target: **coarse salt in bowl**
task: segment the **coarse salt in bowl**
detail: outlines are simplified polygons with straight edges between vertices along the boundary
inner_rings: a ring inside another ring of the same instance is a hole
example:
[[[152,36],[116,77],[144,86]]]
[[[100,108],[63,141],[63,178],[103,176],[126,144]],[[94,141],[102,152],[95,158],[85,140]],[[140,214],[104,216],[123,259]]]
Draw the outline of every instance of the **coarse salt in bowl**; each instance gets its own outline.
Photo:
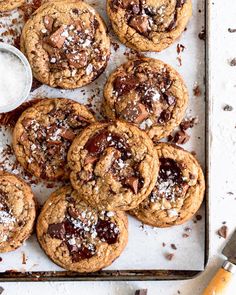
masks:
[[[32,85],[32,72],[29,64],[26,58],[18,49],[13,46],[0,42],[0,113],[12,111],[24,102],[27,98],[30,92]]]

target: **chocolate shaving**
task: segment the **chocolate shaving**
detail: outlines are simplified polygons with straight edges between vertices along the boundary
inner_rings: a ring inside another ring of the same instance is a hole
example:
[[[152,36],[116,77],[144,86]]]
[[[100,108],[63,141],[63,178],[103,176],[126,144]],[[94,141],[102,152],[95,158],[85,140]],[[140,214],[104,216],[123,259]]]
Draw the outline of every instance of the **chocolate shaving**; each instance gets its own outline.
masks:
[[[185,46],[181,44],[177,44],[177,53],[179,54],[185,50]]]
[[[223,108],[224,111],[232,111],[233,109],[233,107],[229,105],[225,105]]]
[[[235,33],[236,31],[236,29],[228,28],[228,32],[231,33]]]
[[[177,250],[177,248],[175,244],[171,244],[171,247],[173,250]]]
[[[236,58],[234,58],[229,61],[230,66],[236,66]]]
[[[184,144],[189,141],[190,137],[185,131],[181,130],[179,131],[177,131],[174,136],[169,137],[169,141],[173,142],[177,144],[182,144],[180,145]]]
[[[147,295],[147,289],[139,289],[141,290],[136,290],[135,293],[135,295]]]
[[[198,97],[201,96],[202,92],[200,87],[201,86],[197,85],[193,88],[193,92],[194,96]]]
[[[198,35],[199,39],[205,41],[206,39],[206,33],[205,29],[202,29],[200,33]]]
[[[173,253],[169,253],[165,255],[165,258],[170,261],[174,258],[174,254]]]
[[[221,237],[225,239],[227,238],[228,232],[228,227],[225,225],[223,225],[217,232],[220,238]]]

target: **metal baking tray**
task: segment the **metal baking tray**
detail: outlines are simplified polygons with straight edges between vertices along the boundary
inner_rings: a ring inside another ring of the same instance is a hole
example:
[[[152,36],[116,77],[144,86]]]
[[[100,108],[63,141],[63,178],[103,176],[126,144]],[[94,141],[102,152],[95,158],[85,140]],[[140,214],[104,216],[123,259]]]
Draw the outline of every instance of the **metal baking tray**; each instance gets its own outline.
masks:
[[[12,270],[8,270],[0,271],[0,281],[4,282],[15,281],[95,281],[119,281],[123,280],[127,281],[138,280],[180,280],[193,278],[201,273],[205,268],[208,262],[209,250],[209,190],[210,168],[210,150],[211,142],[210,133],[211,111],[210,90],[209,83],[210,71],[208,62],[209,58],[209,34],[210,6],[210,0],[201,0],[204,7],[204,24],[206,35],[206,39],[204,45],[204,59],[200,61],[202,67],[204,67],[203,74],[205,75],[204,84],[205,91],[203,99],[205,99],[203,114],[205,120],[204,133],[204,145],[203,149],[205,166],[206,188],[205,200],[203,205],[205,218],[204,229],[204,242],[202,255],[204,255],[203,260],[203,266],[201,270],[189,269],[168,268],[162,269],[147,268],[143,269],[139,267],[136,269],[128,269],[122,268],[118,270],[108,269],[110,270],[104,270],[94,273],[89,273],[83,274],[61,270],[55,267],[55,270],[38,271],[21,270],[16,271]],[[60,97],[69,97],[62,89]],[[46,92],[50,97],[56,96],[47,89]],[[42,91],[41,96],[45,95],[45,91]],[[14,256],[12,256],[11,261],[15,261]],[[195,29],[195,38],[197,38],[197,33]],[[154,57],[159,58],[158,54],[154,55]],[[10,269],[15,269],[13,264]],[[177,41],[181,43],[181,38]],[[163,60],[168,63],[168,59]],[[0,265],[5,262],[3,260]],[[192,17],[197,17],[196,15]]]

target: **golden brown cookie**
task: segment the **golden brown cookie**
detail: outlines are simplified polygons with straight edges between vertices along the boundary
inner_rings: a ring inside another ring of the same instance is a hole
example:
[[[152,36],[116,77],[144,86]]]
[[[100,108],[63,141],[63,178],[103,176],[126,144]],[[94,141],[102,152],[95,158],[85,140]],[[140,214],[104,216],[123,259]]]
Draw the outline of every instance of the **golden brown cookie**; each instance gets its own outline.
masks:
[[[192,217],[198,210],[204,198],[205,184],[203,172],[198,162],[192,154],[174,145],[163,143],[159,143],[156,147],[160,162],[160,169],[155,188],[153,189],[151,194],[136,208],[129,212],[142,222],[152,226],[161,227],[167,227],[184,223]]]
[[[88,206],[70,186],[63,187],[52,194],[46,202],[38,219],[37,226],[37,236],[41,246],[49,257],[58,265],[68,270],[80,272],[95,272],[111,264],[119,256],[126,246],[128,238],[128,219],[124,212],[113,212],[99,211]]]
[[[80,196],[86,200],[90,205],[102,210],[128,210],[137,206],[145,197],[149,195],[154,186],[158,172],[158,168],[159,162],[152,142],[148,135],[135,126],[121,121],[117,121],[112,123],[100,123],[92,124],[81,133],[73,142],[68,153],[68,164],[72,171],[70,175],[70,179],[73,187],[79,192]]]
[[[69,170],[67,164],[67,153],[72,141],[79,132],[89,124],[95,122],[93,115],[86,109],[86,107],[72,100],[66,99],[55,98],[51,99],[43,99],[43,100],[24,111],[16,123],[13,133],[13,146],[17,159],[24,168],[36,177],[52,180],[64,178],[62,179],[69,178]]]
[[[0,0],[0,12],[4,12],[12,10],[18,7],[19,7],[25,3],[25,0]]]
[[[1,171],[0,172],[0,253],[12,251],[16,249],[22,245],[26,239],[28,239],[32,232],[36,215],[36,206],[33,194],[29,186],[22,180],[14,175]]]
[[[188,104],[188,91],[182,78],[175,69],[159,60],[151,58],[143,58],[130,61],[120,66],[112,73],[108,79],[104,89],[104,98],[103,109],[104,115],[113,120],[117,119],[121,119],[131,123],[135,123],[142,129],[146,131],[150,137],[156,141],[170,134],[175,127],[179,125],[183,118]]]
[[[158,52],[168,47],[179,37],[186,27],[188,21],[192,14],[192,5],[191,0],[107,0],[107,12],[112,24],[112,27],[122,43],[138,51],[156,51]]]
[[[73,0],[64,0],[62,1],[52,1],[41,6],[31,17],[29,21],[25,24],[21,38],[21,48],[27,57],[31,65],[34,77],[41,82],[47,84],[52,87],[59,87],[67,89],[71,89],[81,87],[91,82],[99,76],[105,68],[110,54],[110,41],[106,31],[105,25],[102,19],[94,9],[83,1]]]

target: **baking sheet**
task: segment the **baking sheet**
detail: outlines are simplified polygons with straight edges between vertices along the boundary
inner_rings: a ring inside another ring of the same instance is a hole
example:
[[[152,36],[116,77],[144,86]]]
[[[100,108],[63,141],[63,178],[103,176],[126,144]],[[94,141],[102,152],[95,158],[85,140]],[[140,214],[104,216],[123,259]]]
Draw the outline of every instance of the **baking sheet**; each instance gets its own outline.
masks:
[[[203,270],[205,257],[205,210],[202,206],[198,214],[203,218],[197,222],[195,218],[181,226],[164,229],[153,228],[142,224],[129,216],[129,240],[128,245],[123,254],[107,269],[112,270],[143,270],[154,269],[189,270]],[[188,87],[190,95],[190,103],[185,117],[197,117],[199,123],[192,129],[187,131],[191,136],[190,141],[182,147],[190,151],[194,151],[203,168],[205,161],[205,116],[204,83],[205,64],[204,59],[205,43],[197,37],[204,26],[204,0],[193,0],[193,16],[181,38],[169,48],[160,53],[144,54],[148,56],[158,58],[174,66],[182,75]],[[33,91],[30,98],[37,97],[63,97],[70,98],[82,103],[91,105],[98,115],[102,98],[102,92],[105,81],[111,72],[118,66],[126,61],[128,57],[135,56],[135,53],[121,45],[113,34],[105,12],[105,0],[100,1],[86,0],[99,11],[107,23],[112,41],[119,44],[119,49],[115,51],[112,45],[112,53],[110,61],[106,70],[98,79],[88,86],[72,91],[53,89],[44,85]],[[0,271],[15,270],[25,272],[63,270],[51,262],[40,248],[34,235],[19,249],[7,254],[1,254]],[[46,184],[33,184],[32,188],[38,200],[41,205],[55,188],[48,189]],[[11,144],[11,133],[7,130],[2,130],[0,134],[0,157],[7,144]],[[3,167],[12,172],[21,175],[20,169],[14,169],[14,157],[7,161],[5,157]],[[193,88],[199,84],[202,94],[198,96],[193,96]],[[12,43],[13,39],[3,35],[4,28],[0,28],[0,36],[4,40]],[[9,15],[4,18],[2,14],[0,23],[10,24]],[[185,46],[183,53],[177,54],[177,43]],[[19,9],[12,14],[13,19],[18,19]],[[20,28],[23,18],[19,19],[14,27]],[[165,255],[174,254],[172,259],[168,260]],[[172,249],[174,244],[178,250]]]

